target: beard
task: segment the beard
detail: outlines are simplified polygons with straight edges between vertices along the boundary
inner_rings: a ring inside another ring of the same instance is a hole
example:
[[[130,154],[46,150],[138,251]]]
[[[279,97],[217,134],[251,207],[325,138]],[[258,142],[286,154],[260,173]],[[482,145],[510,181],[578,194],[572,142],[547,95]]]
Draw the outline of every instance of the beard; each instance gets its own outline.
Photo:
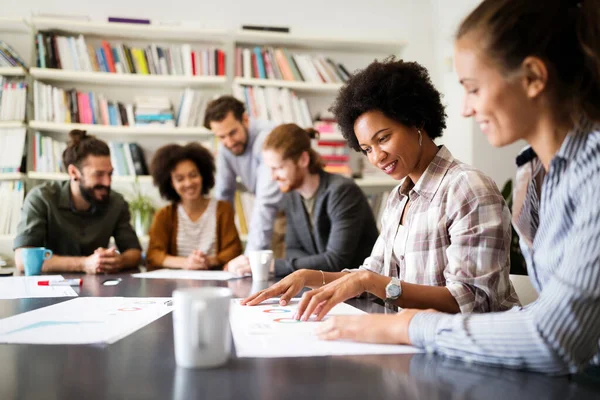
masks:
[[[303,175],[298,174],[285,182],[279,182],[280,191],[283,193],[288,193],[299,188],[303,184],[304,180],[304,179]]]
[[[79,185],[80,192],[83,198],[89,203],[94,206],[101,206],[105,205],[109,202],[110,198],[110,186],[105,186],[100,184],[90,187],[86,186],[84,181],[85,180],[81,179]],[[106,191],[106,195],[103,195],[101,199],[98,199],[95,194],[95,190],[99,190],[104,188]]]
[[[246,150],[248,142],[249,134],[247,129],[243,129],[245,130],[245,140],[236,142],[231,146],[226,148],[233,154],[233,155],[238,156],[243,154]]]

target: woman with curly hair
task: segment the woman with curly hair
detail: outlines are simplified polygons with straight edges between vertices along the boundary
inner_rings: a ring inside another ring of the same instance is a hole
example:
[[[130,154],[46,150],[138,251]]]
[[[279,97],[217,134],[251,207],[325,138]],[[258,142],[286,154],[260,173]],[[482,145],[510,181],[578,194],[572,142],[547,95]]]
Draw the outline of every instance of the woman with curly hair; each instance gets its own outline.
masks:
[[[519,303],[509,279],[510,213],[495,183],[480,171],[455,159],[445,146],[437,146],[433,140],[441,136],[446,116],[439,93],[431,83],[427,70],[417,63],[400,61],[391,58],[382,62],[376,61],[352,76],[339,93],[332,110],[350,147],[365,154],[369,162],[400,182],[390,195],[382,218],[382,230],[371,254],[358,269],[324,273],[305,270],[295,272],[272,287],[247,298],[243,304],[254,305],[281,293],[281,302],[286,303],[305,286],[317,289],[303,293],[296,318],[305,320],[315,313],[319,321],[336,304],[367,291],[384,300],[388,304],[404,308],[433,309],[449,313],[484,312],[506,310]]]
[[[222,269],[229,261],[242,253],[242,246],[234,222],[234,211],[229,203],[205,197],[215,185],[215,166],[212,154],[198,143],[191,143],[184,146],[172,144],[161,147],[152,159],[150,168],[154,183],[164,199],[172,203],[158,211],[154,218],[150,232],[150,240],[147,256],[149,266],[154,267],[161,266],[169,268],[196,269]]]

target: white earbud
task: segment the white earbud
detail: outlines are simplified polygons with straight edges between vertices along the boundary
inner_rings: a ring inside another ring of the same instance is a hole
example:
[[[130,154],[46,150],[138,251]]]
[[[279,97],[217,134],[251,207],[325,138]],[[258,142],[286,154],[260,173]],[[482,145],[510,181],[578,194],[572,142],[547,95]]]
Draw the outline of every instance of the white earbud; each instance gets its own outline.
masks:
[[[421,148],[422,142],[422,134],[420,130],[418,128],[419,140],[419,145]]]

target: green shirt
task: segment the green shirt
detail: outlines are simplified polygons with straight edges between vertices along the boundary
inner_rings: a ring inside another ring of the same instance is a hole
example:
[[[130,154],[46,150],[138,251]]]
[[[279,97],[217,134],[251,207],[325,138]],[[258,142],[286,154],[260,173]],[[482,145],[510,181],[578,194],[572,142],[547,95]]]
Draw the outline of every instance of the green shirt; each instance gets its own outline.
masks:
[[[130,249],[141,249],[138,239],[130,223],[130,215],[127,203],[121,195],[111,190],[108,204],[101,207],[94,207],[89,211],[81,212],[74,209],[72,205],[70,193],[70,182],[49,182],[34,188],[27,195],[22,209],[17,236],[14,241],[14,248],[27,247],[46,247],[61,256],[89,256],[99,247],[107,248],[112,236],[120,252]]]

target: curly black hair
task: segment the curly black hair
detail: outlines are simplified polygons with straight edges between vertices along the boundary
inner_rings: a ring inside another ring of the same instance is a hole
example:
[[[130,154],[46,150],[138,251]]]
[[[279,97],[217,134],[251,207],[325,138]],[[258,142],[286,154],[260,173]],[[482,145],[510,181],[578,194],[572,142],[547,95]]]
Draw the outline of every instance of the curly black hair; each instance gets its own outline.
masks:
[[[180,202],[180,197],[175,190],[172,184],[171,173],[178,163],[187,160],[192,161],[196,166],[202,178],[202,194],[206,195],[215,186],[215,165],[214,158],[211,152],[200,144],[194,142],[183,146],[176,144],[165,145],[157,150],[150,164],[150,172],[153,178],[154,183],[158,188],[161,195],[165,200],[176,202]]]
[[[366,68],[355,73],[344,85],[340,90],[334,103],[329,110],[335,115],[342,133],[349,146],[356,151],[362,151],[360,147],[354,131],[354,123],[363,114],[370,111],[380,111],[389,118],[409,127],[417,127],[425,130],[431,139],[440,137],[446,126],[445,121],[446,117],[445,108],[441,102],[441,95],[432,84],[428,71],[418,63],[397,60],[392,56],[380,62],[376,60]]]

